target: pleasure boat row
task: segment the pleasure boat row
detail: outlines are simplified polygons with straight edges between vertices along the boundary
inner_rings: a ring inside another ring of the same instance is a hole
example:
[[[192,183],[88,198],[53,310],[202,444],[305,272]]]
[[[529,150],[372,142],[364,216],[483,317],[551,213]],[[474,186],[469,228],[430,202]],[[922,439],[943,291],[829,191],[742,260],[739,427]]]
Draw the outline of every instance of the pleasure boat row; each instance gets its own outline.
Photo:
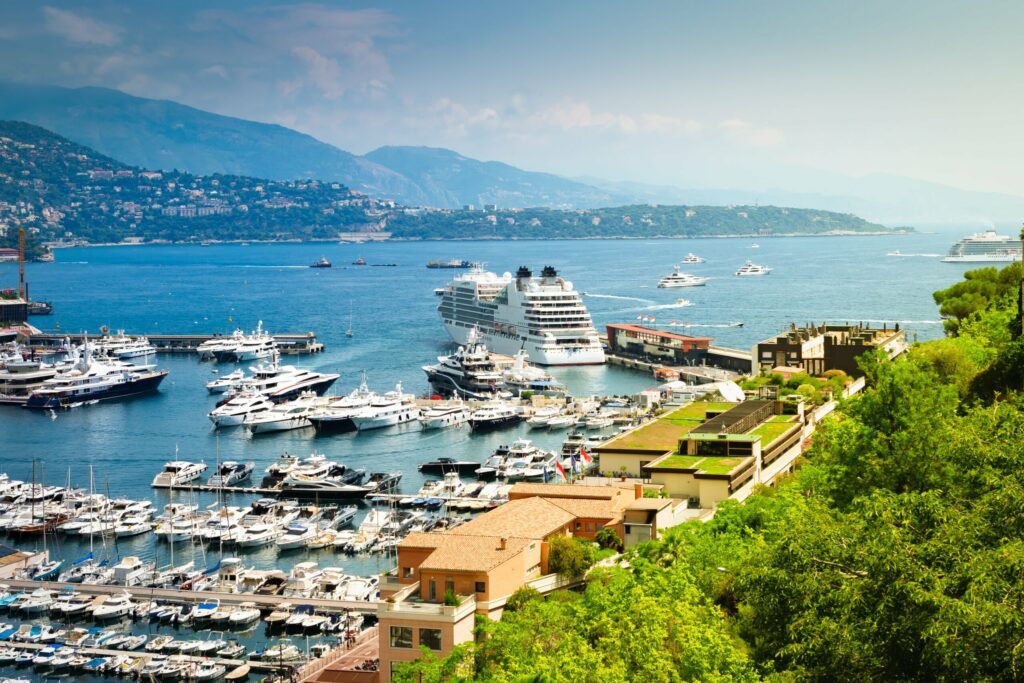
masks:
[[[260,364],[251,368],[251,374],[247,375],[243,372],[237,371],[225,377],[209,382],[206,386],[209,392],[214,394],[225,393],[230,397],[245,391],[261,394],[274,403],[294,398],[307,391],[323,394],[341,375],[334,373],[321,373],[288,365],[280,365],[275,352],[270,363]]]
[[[277,345],[275,339],[262,328],[262,321],[259,321],[257,328],[249,335],[244,334],[241,330],[236,330],[230,337],[216,337],[204,342],[197,347],[197,352],[201,360],[209,360],[214,359],[219,362],[247,362],[269,358],[277,353]]]

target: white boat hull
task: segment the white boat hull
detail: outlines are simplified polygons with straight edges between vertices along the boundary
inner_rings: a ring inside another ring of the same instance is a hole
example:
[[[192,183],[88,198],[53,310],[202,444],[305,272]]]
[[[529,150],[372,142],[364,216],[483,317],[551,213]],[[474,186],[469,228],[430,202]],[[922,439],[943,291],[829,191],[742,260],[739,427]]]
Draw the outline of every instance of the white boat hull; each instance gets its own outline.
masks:
[[[492,330],[478,329],[477,333],[489,350],[500,354],[514,356],[523,348],[527,351],[530,361],[537,364],[550,366],[567,365],[584,365],[603,364],[605,360],[604,352],[595,336],[592,344],[568,346],[553,344],[542,344],[517,336],[513,337],[506,334],[497,334]],[[445,321],[444,326],[456,344],[467,345],[471,328],[463,327]]]
[[[359,431],[363,431],[388,427],[411,422],[418,420],[418,411],[411,411],[402,413],[390,415],[367,417],[354,416],[351,418],[356,427]]]
[[[268,421],[251,422],[247,425],[252,433],[267,433],[279,431],[285,431],[313,426],[312,424],[306,417],[294,417],[292,418],[283,418],[278,420]]]

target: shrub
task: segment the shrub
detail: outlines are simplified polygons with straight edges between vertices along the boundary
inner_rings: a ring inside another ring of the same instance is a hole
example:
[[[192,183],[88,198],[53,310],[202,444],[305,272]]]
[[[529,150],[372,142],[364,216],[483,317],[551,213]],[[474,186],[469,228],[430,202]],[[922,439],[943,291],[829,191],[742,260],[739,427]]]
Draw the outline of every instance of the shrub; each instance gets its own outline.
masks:
[[[445,592],[444,597],[443,604],[447,606],[458,606],[460,603],[459,599],[453,590],[449,588]]]
[[[542,598],[541,593],[531,586],[525,585],[518,589],[508,598],[505,609],[509,611],[518,611],[524,608],[530,602],[534,600],[538,600]]]
[[[593,564],[595,560],[594,544],[586,540],[563,536],[556,536],[549,543],[549,570],[566,578],[576,578],[582,576]]]
[[[610,549],[621,552],[623,545],[617,533],[612,528],[605,528],[597,532],[596,537],[596,541],[601,548]]]

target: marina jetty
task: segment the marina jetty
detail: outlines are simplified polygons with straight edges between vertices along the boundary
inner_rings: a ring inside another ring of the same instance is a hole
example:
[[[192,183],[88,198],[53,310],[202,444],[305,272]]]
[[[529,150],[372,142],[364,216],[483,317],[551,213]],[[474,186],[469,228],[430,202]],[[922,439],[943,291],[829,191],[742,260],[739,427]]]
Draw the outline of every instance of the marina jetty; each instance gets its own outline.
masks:
[[[213,333],[193,333],[189,334],[145,334],[146,339],[160,353],[196,353],[200,345],[206,342],[222,338],[226,340],[231,338],[231,334]],[[324,351],[324,345],[318,341],[316,333],[311,331],[302,333],[272,334],[278,353],[289,355],[300,355],[320,353]],[[100,333],[73,334],[51,330],[29,336],[28,342],[33,348],[48,349],[55,349],[61,346],[66,338],[70,336],[76,339],[86,338],[91,342],[100,340],[105,336]]]

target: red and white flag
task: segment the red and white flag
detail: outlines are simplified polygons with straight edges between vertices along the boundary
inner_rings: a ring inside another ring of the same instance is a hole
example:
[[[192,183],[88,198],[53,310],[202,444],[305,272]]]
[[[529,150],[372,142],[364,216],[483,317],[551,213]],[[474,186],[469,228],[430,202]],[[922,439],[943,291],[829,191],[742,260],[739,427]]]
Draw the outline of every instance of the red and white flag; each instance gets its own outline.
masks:
[[[556,461],[556,469],[562,478],[566,480],[568,479],[566,472],[560,461]]]
[[[588,452],[583,448],[580,449],[580,454],[584,461],[589,464],[592,463],[592,458]]]

